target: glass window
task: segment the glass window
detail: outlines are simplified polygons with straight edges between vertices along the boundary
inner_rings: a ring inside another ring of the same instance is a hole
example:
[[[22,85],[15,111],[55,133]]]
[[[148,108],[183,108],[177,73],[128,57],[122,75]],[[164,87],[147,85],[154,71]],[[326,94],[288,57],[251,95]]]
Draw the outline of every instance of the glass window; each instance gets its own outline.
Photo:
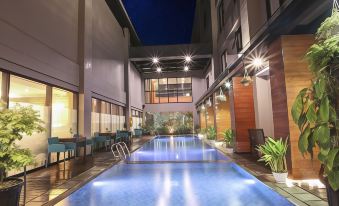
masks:
[[[119,129],[121,130],[125,129],[125,108],[121,106],[119,106]]]
[[[112,112],[111,110],[112,126],[112,132],[116,133],[115,132],[119,129],[119,107],[116,105],[112,104],[111,107]]]
[[[101,101],[100,121],[100,132],[111,132],[111,112],[110,103],[103,101]]]
[[[192,80],[191,76],[186,78],[168,78],[156,79],[148,80],[150,79],[145,80],[145,85],[150,84],[150,82],[154,82],[152,83],[158,85],[158,90],[154,90],[150,89],[150,91],[146,91],[149,87],[148,85],[145,89],[145,102],[148,104],[169,103],[186,102],[192,102]],[[152,88],[156,88],[154,85]]]
[[[66,138],[71,137],[75,134],[77,134],[77,95],[72,92],[56,88],[52,88],[52,129],[51,133],[53,137]]]
[[[10,109],[16,105],[27,106],[31,106],[34,110],[38,112],[40,119],[44,121],[46,131],[39,133],[35,133],[30,136],[24,134],[22,140],[17,143],[21,148],[29,148],[35,157],[36,164],[35,167],[43,166],[46,159],[47,144],[47,140],[49,132],[50,118],[49,107],[47,99],[47,87],[46,85],[35,82],[12,75],[10,77],[9,105]],[[28,167],[27,169],[32,169],[32,167]],[[36,144],[32,144],[33,141]]]
[[[218,8],[218,16],[219,30],[220,32],[223,28],[225,23],[224,14],[224,2],[225,1],[221,0],[219,5]]]
[[[91,128],[91,132],[93,136],[100,131],[100,102],[102,101],[92,98],[92,113]]]

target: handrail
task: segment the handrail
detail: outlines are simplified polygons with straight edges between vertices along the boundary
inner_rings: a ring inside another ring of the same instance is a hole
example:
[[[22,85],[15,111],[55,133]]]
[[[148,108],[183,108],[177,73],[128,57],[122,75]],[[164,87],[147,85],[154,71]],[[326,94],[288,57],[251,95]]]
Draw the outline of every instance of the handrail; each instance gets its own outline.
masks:
[[[127,150],[128,156],[130,156],[130,152],[125,142],[118,142],[120,143],[116,143],[111,146],[111,152],[113,153],[114,157],[114,158],[125,159],[127,158],[127,154],[126,156],[125,148]],[[114,147],[117,150],[118,154],[117,156],[115,152],[114,151]]]

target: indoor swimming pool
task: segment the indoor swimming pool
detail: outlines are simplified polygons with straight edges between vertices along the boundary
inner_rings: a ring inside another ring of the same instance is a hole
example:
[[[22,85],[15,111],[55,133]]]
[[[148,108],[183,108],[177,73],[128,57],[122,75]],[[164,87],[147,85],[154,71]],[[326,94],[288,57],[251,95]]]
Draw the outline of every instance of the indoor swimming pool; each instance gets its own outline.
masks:
[[[57,204],[60,205],[89,205],[141,205],[145,206],[150,205],[168,206],[185,205],[189,206],[202,205],[225,205],[236,206],[245,205],[268,206],[275,205],[280,206],[293,204],[254,177],[229,159],[214,148],[206,144],[197,137],[187,136],[180,136],[176,137],[159,137],[155,138],[133,153],[127,160],[112,167]]]

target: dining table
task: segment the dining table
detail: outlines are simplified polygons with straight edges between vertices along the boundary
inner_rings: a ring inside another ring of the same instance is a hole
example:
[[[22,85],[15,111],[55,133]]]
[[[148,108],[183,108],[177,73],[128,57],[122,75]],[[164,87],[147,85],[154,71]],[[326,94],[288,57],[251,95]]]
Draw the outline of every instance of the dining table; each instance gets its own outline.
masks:
[[[79,157],[79,151],[82,146],[84,149],[84,160],[86,157],[86,137],[80,136],[78,137],[72,137],[64,138],[60,139],[60,142],[71,142],[76,143],[76,157]]]

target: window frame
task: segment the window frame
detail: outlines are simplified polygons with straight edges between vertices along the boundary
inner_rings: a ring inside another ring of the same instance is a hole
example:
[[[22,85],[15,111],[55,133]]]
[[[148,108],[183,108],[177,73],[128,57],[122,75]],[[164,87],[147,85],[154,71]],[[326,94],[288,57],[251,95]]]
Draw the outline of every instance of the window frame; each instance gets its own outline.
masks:
[[[168,77],[164,78],[148,78],[143,81],[145,81],[144,88],[145,104],[162,104],[181,103],[192,103],[193,101],[193,94],[192,77]],[[184,96],[179,96],[179,92],[183,92],[185,91],[190,91],[191,96],[191,101],[179,101],[179,98]],[[149,91],[146,87],[146,83],[147,81],[152,82],[152,80],[157,80],[158,84],[157,90]],[[182,84],[183,83],[179,83],[178,79],[182,79],[182,78],[191,80],[188,83],[184,82],[183,84],[190,84],[190,88],[185,88],[185,87],[181,89],[177,86]],[[163,90],[159,90],[159,84],[161,79],[166,79],[166,90]],[[161,102],[160,95],[159,97],[159,92],[165,92],[167,95],[167,102]],[[169,84],[169,79],[176,79],[176,88],[174,89],[170,89]],[[149,101],[150,97],[148,98],[146,96],[150,94],[155,94],[155,98],[157,98],[157,101]],[[170,101],[170,94],[172,94],[172,92],[176,94],[176,101]]]

